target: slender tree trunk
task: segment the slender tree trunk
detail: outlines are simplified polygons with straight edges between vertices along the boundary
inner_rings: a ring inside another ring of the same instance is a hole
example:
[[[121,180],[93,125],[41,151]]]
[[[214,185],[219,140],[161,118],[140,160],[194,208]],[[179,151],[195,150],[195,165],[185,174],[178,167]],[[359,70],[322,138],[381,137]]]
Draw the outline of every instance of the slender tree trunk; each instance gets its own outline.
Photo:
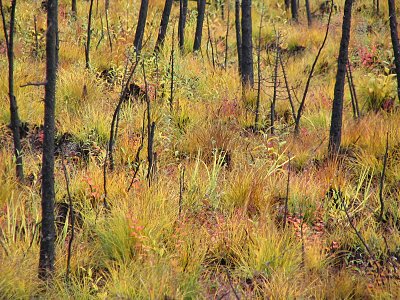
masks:
[[[174,89],[174,61],[175,43],[175,25],[172,32],[171,46],[170,63],[170,74],[171,78],[170,85],[170,96],[169,103],[170,111],[172,114],[173,108],[173,99],[174,93],[173,95]]]
[[[283,1],[285,2],[285,10],[288,11],[290,7],[291,0],[287,0]]]
[[[16,98],[14,94],[14,40],[15,20],[16,0],[12,0],[11,5],[11,10],[9,28],[9,33],[7,33],[6,24],[3,5],[2,1],[0,0],[0,5],[3,24],[4,34],[6,42],[8,62],[8,86],[9,90],[10,110],[10,125],[13,135],[14,150],[14,154],[16,159],[16,177],[21,183],[24,179],[23,165],[22,154],[22,150],[20,138],[20,121],[18,112],[18,108]]]
[[[298,9],[297,0],[291,0],[291,9],[292,19],[296,22],[298,22]]]
[[[72,0],[72,6],[71,4],[72,8],[71,9],[73,16],[76,16],[77,14],[77,4],[76,0]]]
[[[253,54],[252,52],[253,48],[252,41],[252,19],[251,12],[252,0],[242,0],[242,18],[241,22],[242,30],[242,65],[241,69],[242,73],[242,81],[243,85],[249,85],[252,87],[254,84],[253,58]]]
[[[261,83],[262,79],[261,68],[261,33],[263,16],[263,12],[262,12],[259,25],[258,45],[257,46],[257,94],[256,105],[255,116],[254,129],[256,132],[259,128],[260,107],[261,97]]]
[[[92,17],[93,1],[95,0],[90,0],[90,4],[89,8],[88,19],[87,37],[87,41],[85,49],[85,53],[86,67],[88,70],[90,67],[90,52],[91,34],[91,27]]]
[[[55,95],[56,91],[57,61],[57,43],[58,21],[58,0],[48,0],[47,17],[46,48],[46,74],[45,97],[44,128],[43,153],[42,162],[42,199],[41,203],[42,209],[41,235],[40,248],[39,273],[39,278],[44,279],[48,279],[54,274],[55,248],[54,202],[55,198],[54,183],[54,146],[55,124]]]
[[[195,36],[193,51],[197,51],[200,50],[201,46],[202,33],[203,29],[204,18],[205,12],[206,0],[197,0],[197,11],[198,9],[197,22]]]
[[[229,35],[230,19],[230,4],[228,0],[227,6],[228,4],[227,19],[227,23],[225,39],[225,50],[224,63],[224,67],[225,71],[227,69],[228,53],[228,39]]]
[[[343,109],[344,87],[345,83],[346,67],[348,60],[348,48],[350,39],[351,23],[351,12],[352,8],[353,0],[346,0],[344,7],[344,12],[342,28],[342,36],[340,44],[338,62],[338,66],[335,85],[331,121],[329,143],[329,154],[332,156],[338,153],[341,143],[342,120],[343,114]]]
[[[270,131],[272,135],[275,134],[275,110],[277,98],[278,78],[278,69],[280,57],[280,49],[279,34],[278,32],[277,37],[275,59],[274,73],[273,76],[273,98],[271,102],[270,123]]]
[[[134,46],[137,53],[138,54],[141,52],[144,33],[146,23],[148,8],[148,4],[149,4],[148,0],[142,0],[139,13],[139,17],[137,26],[134,41]]]
[[[242,64],[241,66],[242,60],[242,43],[241,32],[240,13],[240,0],[235,0],[235,24],[236,38],[237,46],[238,64],[238,68],[239,74],[242,74],[242,69],[241,71]]]
[[[312,16],[311,11],[310,4],[309,0],[305,0],[306,11],[307,15],[308,26],[310,27],[312,24]]]
[[[173,0],[166,0],[164,8],[160,25],[159,32],[155,47],[155,52],[159,51],[162,46],[163,46],[167,30],[168,24],[173,2]]]
[[[390,27],[391,37],[394,55],[395,61],[396,70],[397,78],[397,91],[399,100],[400,102],[400,47],[398,37],[397,24],[396,13],[395,0],[388,0],[389,13],[390,23]]]
[[[184,48],[184,35],[186,20],[188,4],[188,0],[180,0],[180,9],[178,27],[178,32],[179,48],[180,48],[182,52]]]

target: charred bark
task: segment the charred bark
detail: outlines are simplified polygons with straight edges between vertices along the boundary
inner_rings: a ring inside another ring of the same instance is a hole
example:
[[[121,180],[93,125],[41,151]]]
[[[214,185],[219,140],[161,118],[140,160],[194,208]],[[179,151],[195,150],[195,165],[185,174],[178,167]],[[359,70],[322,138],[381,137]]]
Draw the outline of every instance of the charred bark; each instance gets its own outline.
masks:
[[[138,54],[141,52],[144,33],[146,23],[148,8],[148,4],[149,4],[148,0],[142,0],[139,13],[139,17],[137,26],[134,41],[134,45],[136,53]]]
[[[241,68],[242,58],[242,43],[241,32],[240,13],[240,0],[235,0],[235,24],[236,38],[237,46],[238,64],[238,68],[239,74],[242,74]]]
[[[178,33],[179,47],[182,52],[184,48],[184,35],[186,20],[188,4],[188,0],[180,0],[180,9],[178,25]]]
[[[173,0],[166,0],[161,20],[159,32],[155,47],[156,52],[160,50],[164,43],[168,25],[173,2]]]
[[[252,0],[242,0],[242,18],[241,22],[242,30],[242,67],[241,65],[242,84],[247,87],[248,85],[252,87],[254,84],[253,56],[252,33],[252,17],[251,12]]]
[[[24,179],[23,164],[22,153],[22,149],[20,137],[20,121],[18,112],[18,108],[16,98],[14,94],[14,40],[15,22],[16,0],[12,0],[11,5],[11,10],[9,26],[9,33],[7,32],[6,23],[3,5],[2,1],[0,0],[0,4],[3,26],[6,43],[7,50],[8,66],[8,86],[9,90],[10,110],[10,125],[13,135],[14,153],[16,160],[16,177],[21,183]]]
[[[342,121],[343,113],[343,109],[344,87],[345,83],[346,67],[348,60],[348,48],[350,39],[351,23],[351,12],[352,8],[353,0],[346,0],[344,7],[344,12],[342,28],[342,36],[340,44],[338,61],[338,65],[334,93],[334,97],[332,111],[330,131],[329,144],[329,155],[331,156],[335,155],[339,152],[341,141]]]
[[[46,55],[46,76],[44,112],[44,133],[42,163],[42,198],[41,202],[42,212],[39,269],[39,278],[44,279],[49,279],[54,274],[55,248],[54,200],[55,202],[54,177],[54,146],[55,124],[55,100],[56,88],[57,66],[57,54],[58,12],[58,0],[48,0],[47,9]]]
[[[390,27],[391,37],[394,55],[395,61],[396,70],[397,78],[397,90],[399,101],[400,99],[400,48],[398,36],[397,25],[396,11],[395,2],[394,0],[388,0],[389,13],[390,23]]]
[[[201,42],[202,36],[203,27],[205,12],[206,0],[198,0],[197,3],[197,9],[198,11],[196,28],[194,44],[193,51],[197,51],[200,50],[201,46]]]

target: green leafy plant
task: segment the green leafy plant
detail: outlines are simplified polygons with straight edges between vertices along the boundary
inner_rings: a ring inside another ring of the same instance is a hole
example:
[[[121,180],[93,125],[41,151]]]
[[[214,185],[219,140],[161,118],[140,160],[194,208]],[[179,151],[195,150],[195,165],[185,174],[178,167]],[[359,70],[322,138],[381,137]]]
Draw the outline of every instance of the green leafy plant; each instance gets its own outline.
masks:
[[[365,103],[367,110],[379,111],[379,109],[386,108],[395,98],[396,87],[395,74],[389,74],[388,69],[384,71],[387,74],[382,74],[376,75],[372,73],[368,74],[368,80],[363,86],[362,93],[366,102]]]

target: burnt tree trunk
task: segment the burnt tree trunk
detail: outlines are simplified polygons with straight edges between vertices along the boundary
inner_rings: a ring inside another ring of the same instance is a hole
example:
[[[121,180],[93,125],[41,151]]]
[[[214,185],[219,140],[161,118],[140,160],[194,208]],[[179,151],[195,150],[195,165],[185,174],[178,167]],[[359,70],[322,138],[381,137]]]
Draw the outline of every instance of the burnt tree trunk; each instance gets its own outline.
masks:
[[[146,23],[148,8],[148,4],[149,4],[148,0],[142,0],[140,8],[138,21],[134,40],[134,45],[136,53],[138,54],[141,52],[144,33]]]
[[[329,155],[332,156],[338,153],[339,149],[340,149],[342,125],[343,109],[344,87],[345,83],[346,67],[348,60],[348,48],[350,39],[351,23],[351,12],[352,8],[353,0],[346,0],[344,7],[344,12],[342,28],[342,34],[339,51],[338,64],[335,87],[334,90],[334,97],[332,111],[330,131],[329,144]]]
[[[42,199],[41,203],[42,209],[41,234],[40,247],[39,274],[39,278],[44,279],[49,279],[54,273],[55,247],[54,201],[55,199],[54,182],[54,146],[55,124],[55,101],[56,87],[57,65],[57,43],[58,21],[58,0],[48,0],[47,15],[46,50],[46,74],[44,120],[44,133],[42,163]]]
[[[72,0],[71,9],[73,16],[76,16],[77,14],[77,4],[76,0]]]
[[[200,50],[201,46],[202,33],[203,29],[204,18],[205,12],[206,0],[198,0],[197,3],[197,9],[198,11],[196,28],[194,44],[193,51],[197,51]]]
[[[181,50],[182,51],[183,51],[184,45],[184,35],[186,20],[188,5],[188,0],[180,0],[180,9],[178,25],[178,34],[179,46]]]
[[[306,11],[307,17],[308,26],[310,27],[312,24],[312,15],[311,11],[310,4],[309,0],[305,0]]]
[[[92,31],[91,26],[92,18],[93,4],[94,0],[90,0],[90,3],[88,17],[87,38],[86,46],[85,48],[85,52],[86,68],[89,69],[90,67],[90,51],[91,35]],[[58,42],[57,43],[58,45]]]
[[[240,0],[235,0],[235,22],[236,40],[237,44],[238,64],[238,68],[239,74],[242,74],[241,68],[242,56],[242,42],[241,33],[240,14]]]
[[[290,6],[290,1],[292,0],[286,0],[284,1],[285,5],[285,9],[286,11],[289,10]]]
[[[397,91],[399,100],[400,102],[400,47],[398,37],[397,25],[396,12],[395,1],[393,0],[388,0],[389,13],[390,23],[390,27],[391,37],[394,55],[395,61],[396,70],[397,78]]]
[[[296,23],[298,20],[298,9],[297,0],[291,0],[291,10],[292,18]]]
[[[5,40],[6,40],[7,53],[8,63],[8,86],[9,90],[10,110],[10,125],[13,135],[14,153],[16,160],[16,177],[21,183],[24,179],[23,165],[22,154],[22,150],[20,138],[20,121],[18,112],[18,108],[16,98],[14,94],[14,42],[15,20],[16,0],[12,0],[11,5],[11,10],[9,26],[9,33],[7,33],[6,23],[2,1],[0,0],[1,13],[2,17]]]
[[[162,47],[164,43],[168,25],[173,2],[173,0],[166,0],[161,20],[159,32],[155,47],[155,51],[159,51],[161,47]]]
[[[242,32],[242,58],[241,66],[242,84],[245,86],[249,85],[252,87],[254,84],[253,58],[253,54],[252,52],[253,48],[252,41],[252,19],[251,12],[252,0],[242,0],[242,18],[241,22]]]

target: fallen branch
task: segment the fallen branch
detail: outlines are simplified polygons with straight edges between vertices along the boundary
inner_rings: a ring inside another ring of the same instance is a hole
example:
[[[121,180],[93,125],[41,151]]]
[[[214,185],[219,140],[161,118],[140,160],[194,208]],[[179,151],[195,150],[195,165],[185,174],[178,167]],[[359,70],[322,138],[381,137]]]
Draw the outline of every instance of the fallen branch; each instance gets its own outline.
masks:
[[[21,87],[21,88],[30,86],[34,86],[38,87],[40,86],[44,86],[48,83],[46,82],[29,82],[27,83],[19,86]]]

